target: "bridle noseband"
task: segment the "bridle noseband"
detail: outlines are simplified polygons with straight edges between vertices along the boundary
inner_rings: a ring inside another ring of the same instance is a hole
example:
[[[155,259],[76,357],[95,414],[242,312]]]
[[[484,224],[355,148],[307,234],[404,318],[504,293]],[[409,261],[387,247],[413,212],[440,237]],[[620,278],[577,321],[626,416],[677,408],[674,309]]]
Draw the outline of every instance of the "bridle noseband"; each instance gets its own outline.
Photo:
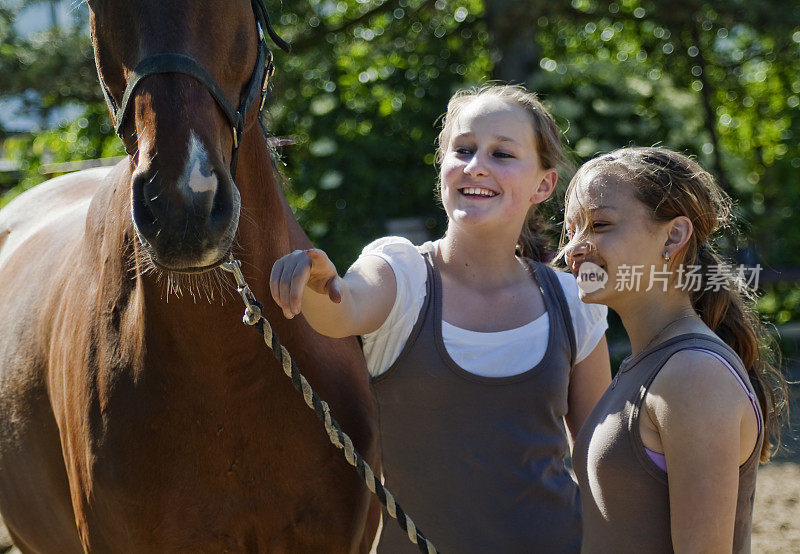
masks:
[[[257,23],[259,37],[256,63],[239,106],[234,108],[212,76],[193,58],[185,54],[169,52],[152,55],[140,61],[134,69],[126,87],[121,103],[117,105],[104,82],[97,63],[98,74],[105,99],[111,113],[116,134],[124,141],[123,130],[136,88],[145,77],[161,73],[181,73],[191,76],[206,87],[230,123],[233,135],[233,146],[230,171],[231,177],[235,177],[238,150],[244,130],[245,116],[256,101],[259,100],[259,113],[263,108],[270,78],[274,72],[273,56],[265,42],[264,29],[277,45],[287,53],[291,50],[289,44],[280,38],[271,26],[269,16],[262,0],[250,0]],[[128,151],[126,146],[126,151],[132,156],[133,152]]]

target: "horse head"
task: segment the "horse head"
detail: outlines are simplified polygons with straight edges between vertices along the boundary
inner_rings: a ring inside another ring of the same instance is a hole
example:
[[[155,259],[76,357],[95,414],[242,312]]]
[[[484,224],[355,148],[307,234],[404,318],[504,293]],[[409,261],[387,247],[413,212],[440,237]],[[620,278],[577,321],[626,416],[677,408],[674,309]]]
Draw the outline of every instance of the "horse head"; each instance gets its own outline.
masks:
[[[88,0],[94,52],[99,76],[114,124],[131,158],[130,200],[133,222],[139,241],[155,265],[169,271],[189,273],[216,267],[227,257],[237,230],[240,210],[240,195],[234,182],[237,153],[244,131],[256,122],[271,69],[271,56],[259,31],[259,24],[275,38],[260,0],[173,0],[166,2],[159,0]]]

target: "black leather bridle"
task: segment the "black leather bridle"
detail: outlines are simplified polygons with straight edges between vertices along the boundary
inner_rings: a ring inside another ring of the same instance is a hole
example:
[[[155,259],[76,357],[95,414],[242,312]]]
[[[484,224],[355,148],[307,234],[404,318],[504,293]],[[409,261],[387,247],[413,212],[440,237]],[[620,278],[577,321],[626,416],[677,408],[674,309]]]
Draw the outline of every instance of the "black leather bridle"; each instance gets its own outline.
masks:
[[[245,116],[256,101],[259,100],[259,112],[264,108],[269,79],[274,72],[273,55],[266,45],[264,29],[276,44],[288,53],[291,46],[280,38],[271,26],[270,18],[262,0],[250,0],[259,31],[257,60],[243,96],[238,107],[234,108],[212,76],[193,58],[184,54],[171,52],[152,55],[142,60],[136,65],[128,82],[120,105],[115,102],[102,78],[97,64],[98,75],[106,102],[112,115],[112,119],[116,133],[124,142],[123,130],[129,108],[137,86],[146,76],[162,73],[182,73],[192,77],[204,85],[214,98],[231,125],[233,136],[233,147],[230,170],[231,178],[235,177],[238,150],[244,130]],[[130,156],[135,154],[127,150],[126,144],[126,150]]]

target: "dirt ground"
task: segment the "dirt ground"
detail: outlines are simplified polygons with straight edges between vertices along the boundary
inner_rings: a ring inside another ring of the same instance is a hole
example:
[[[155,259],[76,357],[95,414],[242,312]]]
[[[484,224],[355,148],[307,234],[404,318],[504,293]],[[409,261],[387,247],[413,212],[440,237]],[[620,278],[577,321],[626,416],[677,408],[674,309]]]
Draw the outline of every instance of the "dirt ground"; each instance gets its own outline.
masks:
[[[778,453],[773,461],[759,469],[755,501],[752,540],[752,549],[754,553],[800,553],[800,363],[795,359],[787,376],[790,382],[790,411],[791,421],[784,427],[781,442],[784,447]]]
[[[759,469],[755,501],[752,540],[752,552],[757,553],[800,553],[800,360],[787,361],[786,370],[790,393],[790,413],[791,419],[783,428],[781,440],[782,447],[773,461]]]
[[[800,553],[800,465],[789,461],[770,463],[759,470],[755,502],[752,539],[752,552],[757,553]]]

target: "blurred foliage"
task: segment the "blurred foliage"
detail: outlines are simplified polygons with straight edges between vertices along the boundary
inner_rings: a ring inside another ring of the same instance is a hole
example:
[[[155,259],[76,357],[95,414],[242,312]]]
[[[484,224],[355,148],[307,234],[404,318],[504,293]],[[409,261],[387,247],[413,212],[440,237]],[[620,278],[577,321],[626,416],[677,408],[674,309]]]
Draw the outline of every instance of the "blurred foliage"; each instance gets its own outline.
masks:
[[[0,208],[19,193],[45,180],[47,176],[42,173],[43,164],[76,160],[86,160],[125,155],[124,147],[113,131],[105,104],[94,103],[87,106],[82,116],[75,120],[61,125],[55,129],[33,134],[28,134],[7,138],[4,144],[4,153],[7,158],[20,160],[23,174],[19,182],[0,197]]]
[[[91,104],[102,100],[102,95],[99,88],[88,35],[88,16],[85,6],[75,7],[70,25],[58,26],[27,36],[20,36],[14,25],[16,14],[27,5],[43,2],[4,0],[0,4],[0,96],[19,98],[22,102],[21,110],[44,121],[50,110],[72,104]]]
[[[773,322],[778,325],[784,324],[793,321],[800,322],[800,289],[795,282],[784,282],[770,285],[765,292],[758,298],[758,307],[761,312],[771,314]]]
[[[297,143],[286,150],[286,172],[291,178],[290,200],[300,221],[313,240],[332,255],[340,267],[345,267],[368,241],[385,234],[385,221],[399,217],[421,217],[432,234],[442,234],[444,219],[434,197],[435,170],[432,165],[436,122],[453,91],[465,83],[480,81],[491,69],[486,50],[487,32],[475,25],[481,14],[481,2],[474,0],[404,0],[380,2],[341,2],[315,1],[284,6],[278,27],[294,45],[292,55],[277,54],[279,67],[271,97],[268,121],[273,134],[293,136]]]
[[[543,0],[311,0],[291,3],[268,0],[277,31],[294,44],[291,55],[276,51],[277,70],[266,116],[271,133],[296,140],[282,151],[283,170],[290,182],[287,194],[301,224],[318,245],[328,250],[342,270],[367,242],[386,233],[387,220],[419,216],[433,237],[443,233],[444,217],[433,193],[436,176],[432,161],[437,120],[454,90],[496,78],[516,80],[539,92],[558,118],[576,162],[619,146],[662,144],[694,155],[717,176],[736,201],[742,237],[722,236],[722,247],[739,262],[780,268],[800,266],[800,222],[796,208],[800,201],[800,1],[761,3],[732,0],[642,0],[547,2]],[[122,150],[110,127],[96,80],[87,33],[76,30],[52,31],[24,39],[13,34],[13,9],[0,7],[0,97],[15,96],[30,99],[25,109],[46,111],[75,101],[87,105],[86,115],[57,129],[5,141],[5,156],[21,159],[25,175],[19,189],[43,180],[37,169],[44,162],[120,154]],[[776,323],[800,320],[800,303],[795,282],[767,286],[759,307]],[[85,5],[74,9],[76,19],[87,17]]]
[[[22,191],[48,178],[40,172],[43,165],[48,163],[99,158],[124,154],[124,149],[114,134],[97,80],[97,76],[88,35],[88,14],[84,6],[74,8],[70,25],[50,28],[27,36],[20,35],[13,24],[17,13],[29,5],[43,2],[4,0],[0,9],[0,99],[14,99],[18,104],[10,105],[35,128],[29,133],[12,132],[0,126],[0,139],[2,143],[2,157],[18,162],[20,175],[13,184],[0,178],[1,193],[0,207]],[[51,117],[68,107],[82,106],[80,117],[50,128]]]

